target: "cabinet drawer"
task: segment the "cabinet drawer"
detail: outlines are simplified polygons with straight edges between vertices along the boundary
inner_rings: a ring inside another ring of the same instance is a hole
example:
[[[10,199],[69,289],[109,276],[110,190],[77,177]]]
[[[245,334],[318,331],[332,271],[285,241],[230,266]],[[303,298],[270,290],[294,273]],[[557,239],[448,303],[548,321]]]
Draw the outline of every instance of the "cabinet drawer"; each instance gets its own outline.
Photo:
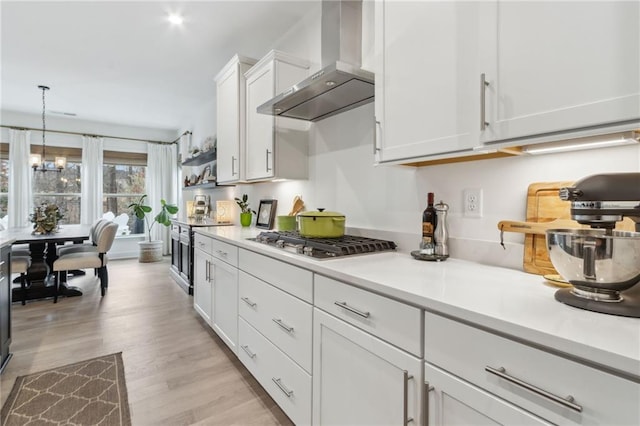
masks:
[[[425,360],[549,421],[558,424],[600,424],[635,425],[640,424],[640,411],[637,406],[640,399],[640,384],[619,377],[585,365],[440,316],[426,312],[425,317]],[[573,397],[573,403],[581,407],[581,411],[567,407],[552,400],[553,395],[562,398]],[[519,384],[497,376],[502,368],[502,374],[521,380]],[[548,392],[547,396],[539,395],[538,390]],[[494,369],[492,374],[487,368]]]
[[[311,373],[312,329],[312,321],[313,313],[311,305],[280,290],[246,273],[241,271],[240,275],[239,306],[239,314],[255,328],[308,372]]]
[[[244,320],[239,318],[239,343],[238,356],[241,361],[281,408],[296,425],[311,425],[311,376],[291,360]]]
[[[215,257],[228,263],[235,267],[239,266],[238,265],[238,249],[236,246],[220,241],[221,240],[212,239],[211,254]]]
[[[252,275],[270,284],[307,302],[312,304],[313,290],[313,275],[310,271],[246,250],[240,250],[240,255],[239,268]]]
[[[171,232],[180,233],[180,226],[175,224],[172,224],[171,227]]]
[[[417,356],[421,356],[421,313],[419,309],[344,283],[315,274],[314,297],[316,306],[350,323]]]
[[[211,237],[205,236],[201,234],[196,233],[194,237],[194,248],[197,248],[208,254],[212,254],[212,243],[213,239]]]

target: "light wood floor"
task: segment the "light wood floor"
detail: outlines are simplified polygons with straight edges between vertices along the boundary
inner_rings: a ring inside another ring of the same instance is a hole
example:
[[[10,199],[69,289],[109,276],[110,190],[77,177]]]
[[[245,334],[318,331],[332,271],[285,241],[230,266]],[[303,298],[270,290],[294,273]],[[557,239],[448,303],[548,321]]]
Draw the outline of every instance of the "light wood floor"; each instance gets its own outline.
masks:
[[[17,376],[23,375],[115,352],[122,352],[133,425],[291,425],[290,421],[226,346],[200,318],[193,309],[193,299],[177,286],[169,276],[169,260],[152,264],[141,264],[133,259],[113,261],[109,264],[109,289],[105,298],[100,297],[99,285],[91,270],[85,277],[72,278],[69,284],[83,288],[84,296],[63,298],[55,306],[51,300],[30,302],[25,306],[18,304],[12,305],[13,335],[11,350],[14,355],[0,378],[1,402],[5,401]]]

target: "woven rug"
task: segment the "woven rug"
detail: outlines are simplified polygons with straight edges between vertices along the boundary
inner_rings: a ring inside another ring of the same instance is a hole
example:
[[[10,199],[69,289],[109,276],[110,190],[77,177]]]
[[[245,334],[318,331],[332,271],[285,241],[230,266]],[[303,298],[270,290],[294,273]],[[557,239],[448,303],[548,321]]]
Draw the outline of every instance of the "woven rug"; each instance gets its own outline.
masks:
[[[32,374],[18,377],[8,398],[2,408],[0,419],[0,424],[6,426],[31,424],[44,425],[131,425],[123,365],[121,353],[116,353]]]

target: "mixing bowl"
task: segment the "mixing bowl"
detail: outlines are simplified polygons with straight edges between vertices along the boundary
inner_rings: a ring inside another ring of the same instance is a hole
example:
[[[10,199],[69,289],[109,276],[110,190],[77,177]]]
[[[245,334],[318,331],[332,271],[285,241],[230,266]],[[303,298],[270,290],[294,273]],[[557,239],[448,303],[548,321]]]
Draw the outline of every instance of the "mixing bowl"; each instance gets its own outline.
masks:
[[[609,236],[602,229],[551,229],[546,231],[546,240],[550,259],[557,272],[577,288],[595,293],[616,293],[627,289],[640,281],[640,233],[634,232],[613,231]]]

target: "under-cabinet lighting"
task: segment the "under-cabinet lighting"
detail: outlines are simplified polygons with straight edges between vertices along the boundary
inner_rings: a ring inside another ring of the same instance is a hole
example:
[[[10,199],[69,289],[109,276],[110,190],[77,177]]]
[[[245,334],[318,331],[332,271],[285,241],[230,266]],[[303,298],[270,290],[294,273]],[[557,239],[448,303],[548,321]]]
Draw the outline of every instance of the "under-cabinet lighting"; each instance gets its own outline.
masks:
[[[167,19],[171,24],[176,25],[182,25],[183,21],[184,21],[183,17],[177,14],[170,14]]]
[[[525,153],[534,155],[552,153],[590,149],[626,145],[638,143],[640,134],[633,132],[627,132],[609,135],[579,138],[561,141],[528,146],[524,146],[522,150]]]

